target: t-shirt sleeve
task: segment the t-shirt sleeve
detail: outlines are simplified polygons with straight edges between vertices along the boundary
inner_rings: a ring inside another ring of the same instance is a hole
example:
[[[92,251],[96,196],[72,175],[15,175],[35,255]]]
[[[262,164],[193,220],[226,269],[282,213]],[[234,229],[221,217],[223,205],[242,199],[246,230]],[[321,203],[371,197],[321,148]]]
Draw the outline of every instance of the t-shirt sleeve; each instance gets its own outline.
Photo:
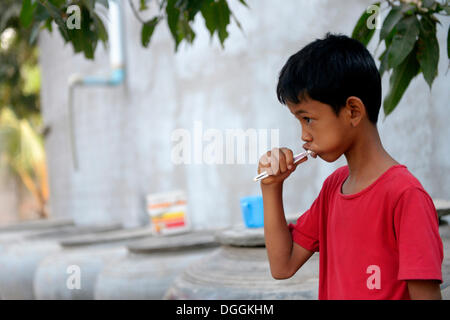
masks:
[[[315,200],[309,209],[299,217],[295,225],[291,223],[289,225],[289,229],[291,233],[293,241],[298,244],[302,247],[313,252],[319,252],[319,240],[320,220],[321,214],[324,209],[325,182],[318,196]]]
[[[399,258],[399,265],[398,280],[440,280],[442,284],[442,276],[441,267],[443,259],[443,244],[439,232],[437,212],[430,196],[422,189],[415,187],[403,192],[396,205],[394,212],[394,225],[397,243]]]

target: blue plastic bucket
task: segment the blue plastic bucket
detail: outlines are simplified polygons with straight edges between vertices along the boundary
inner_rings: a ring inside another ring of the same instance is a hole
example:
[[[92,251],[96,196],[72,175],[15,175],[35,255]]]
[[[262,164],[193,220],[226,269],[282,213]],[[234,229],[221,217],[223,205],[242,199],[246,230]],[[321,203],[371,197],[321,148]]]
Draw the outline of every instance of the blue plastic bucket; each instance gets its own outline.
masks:
[[[240,202],[241,208],[242,213],[245,224],[248,228],[258,228],[263,227],[264,223],[263,201],[262,196],[249,196],[240,198]]]

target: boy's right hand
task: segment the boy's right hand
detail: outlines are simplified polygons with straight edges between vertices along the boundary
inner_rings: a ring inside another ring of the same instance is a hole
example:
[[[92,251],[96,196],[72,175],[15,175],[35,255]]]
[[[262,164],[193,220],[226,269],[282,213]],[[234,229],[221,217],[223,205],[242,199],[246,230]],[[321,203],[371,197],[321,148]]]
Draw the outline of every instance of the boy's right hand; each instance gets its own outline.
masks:
[[[261,180],[261,184],[267,185],[278,184],[282,183],[296,168],[300,163],[307,161],[308,157],[305,157],[296,163],[293,163],[293,153],[291,149],[285,148],[275,148],[267,152],[260,158],[258,168],[258,174],[265,171],[270,175],[268,177]]]

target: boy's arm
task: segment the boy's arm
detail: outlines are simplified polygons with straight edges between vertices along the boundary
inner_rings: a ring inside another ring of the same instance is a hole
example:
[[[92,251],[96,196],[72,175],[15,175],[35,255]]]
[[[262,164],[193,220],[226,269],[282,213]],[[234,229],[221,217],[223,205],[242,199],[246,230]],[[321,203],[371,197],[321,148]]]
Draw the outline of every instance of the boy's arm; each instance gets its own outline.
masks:
[[[410,298],[413,300],[441,300],[442,298],[440,288],[440,282],[435,280],[407,280],[408,287]]]
[[[292,277],[301,266],[312,256],[314,252],[308,250],[293,242],[285,217],[282,201],[282,183],[281,184],[261,185],[263,195],[264,211],[264,229],[266,248],[268,255],[270,266],[272,276],[276,279],[286,279]]]
[[[394,213],[394,225],[399,257],[399,263],[398,280],[402,280],[407,281],[409,292],[411,299],[441,299],[441,295],[439,285],[442,279],[443,245],[439,232],[438,216],[431,197],[426,192],[423,188],[416,187],[412,187],[405,190],[397,201]]]

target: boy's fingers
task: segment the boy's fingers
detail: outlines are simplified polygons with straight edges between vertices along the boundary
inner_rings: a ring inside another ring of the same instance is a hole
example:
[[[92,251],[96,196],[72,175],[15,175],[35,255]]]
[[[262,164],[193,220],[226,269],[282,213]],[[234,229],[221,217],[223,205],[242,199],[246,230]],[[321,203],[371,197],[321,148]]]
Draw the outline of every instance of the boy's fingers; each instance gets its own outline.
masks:
[[[264,155],[260,158],[259,165],[259,166],[264,167],[269,167],[270,165],[270,160],[269,156],[265,155]]]
[[[271,162],[271,167],[273,174],[278,174],[280,166],[279,167],[279,163],[280,159],[279,160],[280,154],[279,149],[275,148],[271,150],[271,159],[270,164]]]
[[[290,170],[293,168],[293,154],[292,150],[285,148],[283,148],[281,149],[286,159],[286,161],[287,169]]]
[[[279,165],[280,173],[285,173],[287,170],[287,164],[286,157],[283,151],[280,150],[279,153]]]
[[[294,164],[295,168],[296,167],[300,164],[308,160],[308,157],[305,157],[303,158]]]
[[[299,164],[304,162],[308,160],[308,157],[305,157],[295,163],[294,162],[294,155],[291,149],[285,148],[274,148],[271,150],[266,152],[266,154],[262,155],[259,161],[258,174],[265,171],[272,176],[277,176],[272,178],[279,179],[283,179],[290,175],[296,168]],[[267,178],[262,180],[265,180],[267,184]]]

